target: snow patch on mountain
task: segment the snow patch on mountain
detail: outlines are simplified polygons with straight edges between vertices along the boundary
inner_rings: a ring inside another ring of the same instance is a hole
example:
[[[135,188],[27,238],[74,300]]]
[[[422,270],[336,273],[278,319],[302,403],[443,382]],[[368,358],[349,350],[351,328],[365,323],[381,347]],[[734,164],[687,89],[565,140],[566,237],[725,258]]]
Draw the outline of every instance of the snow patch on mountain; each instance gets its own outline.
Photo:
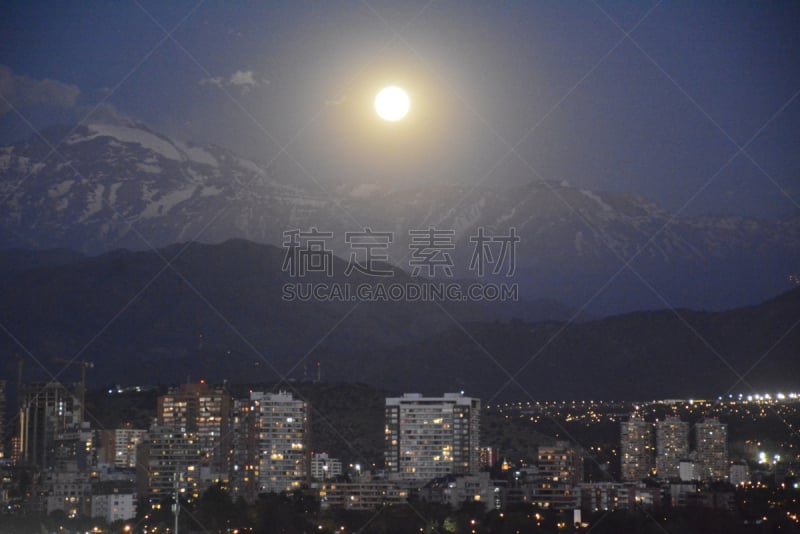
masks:
[[[265,175],[264,170],[252,161],[241,158],[239,158],[237,162],[239,166],[244,169],[252,172],[258,175]]]
[[[141,199],[146,202],[151,202],[157,192],[150,188],[150,184],[144,182],[141,186]]]
[[[86,208],[79,218],[79,222],[83,222],[90,218],[93,215],[97,213],[102,209],[103,203],[103,194],[105,190],[105,186],[102,184],[97,184],[94,189],[94,190],[87,194],[87,201]]]
[[[120,188],[124,183],[119,182],[111,185],[109,190],[108,201],[109,205],[114,206],[117,198],[117,193]]]
[[[48,196],[51,198],[55,198],[60,197],[66,194],[71,188],[74,183],[74,180],[66,180],[52,187],[48,191]]]
[[[162,172],[161,166],[142,163],[137,163],[136,166],[140,171],[151,174],[158,174]]]
[[[140,218],[144,219],[148,219],[164,215],[170,211],[176,205],[187,200],[192,197],[198,187],[193,185],[187,188],[175,190],[165,194],[158,199],[150,202],[140,214]]]
[[[200,194],[201,197],[214,196],[219,194],[223,192],[222,189],[215,186],[206,186],[201,189]]]
[[[191,181],[198,184],[202,184],[206,182],[208,178],[205,174],[199,173],[190,167],[186,169],[186,173],[191,177]]]
[[[46,164],[42,162],[31,163],[31,159],[24,156],[14,156],[11,151],[5,151],[5,154],[0,155],[0,171],[15,171],[29,175],[38,173],[45,168]]]
[[[186,151],[186,153],[191,160],[199,163],[214,167],[218,167],[219,165],[217,160],[209,153],[202,148],[194,147],[189,147]]]
[[[84,142],[99,137],[109,137],[123,143],[137,144],[144,148],[152,151],[168,159],[180,161],[183,159],[177,148],[169,142],[145,130],[131,127],[103,124],[91,124],[86,127],[93,135],[78,137],[74,136],[67,140],[67,144],[75,144],[79,142]]]
[[[17,166],[17,170],[22,172],[26,172],[28,167],[28,164],[30,160],[30,158],[23,156],[18,156],[16,159]]]
[[[604,212],[609,213],[613,212],[614,210],[611,206],[604,201],[600,196],[588,190],[582,189],[579,191],[585,196],[591,199],[597,203],[601,208]]]
[[[216,158],[203,148],[185,144],[179,141],[172,141],[184,154],[188,160],[205,165],[215,167],[219,167],[219,163]]]

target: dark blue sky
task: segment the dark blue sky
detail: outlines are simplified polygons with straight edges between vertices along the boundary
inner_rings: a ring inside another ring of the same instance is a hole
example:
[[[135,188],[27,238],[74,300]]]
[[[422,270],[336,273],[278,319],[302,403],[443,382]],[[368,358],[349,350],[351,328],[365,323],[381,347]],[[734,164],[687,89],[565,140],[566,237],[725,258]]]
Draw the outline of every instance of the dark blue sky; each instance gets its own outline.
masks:
[[[534,179],[565,180],[576,186],[633,193],[649,197],[667,209],[687,214],[726,213],[779,218],[800,212],[800,5],[796,2],[596,2],[341,2],[161,3],[86,2],[67,4],[25,1],[4,5],[0,26],[0,89],[12,105],[39,129],[55,122],[82,120],[98,103],[178,138],[226,146],[246,156],[271,163],[281,180],[307,179],[309,174],[321,182],[462,183],[502,186]],[[370,109],[374,92],[387,82],[404,86],[412,96],[412,113],[405,122],[391,126],[378,122]],[[4,104],[0,109],[0,141],[7,143],[32,135],[23,118]]]

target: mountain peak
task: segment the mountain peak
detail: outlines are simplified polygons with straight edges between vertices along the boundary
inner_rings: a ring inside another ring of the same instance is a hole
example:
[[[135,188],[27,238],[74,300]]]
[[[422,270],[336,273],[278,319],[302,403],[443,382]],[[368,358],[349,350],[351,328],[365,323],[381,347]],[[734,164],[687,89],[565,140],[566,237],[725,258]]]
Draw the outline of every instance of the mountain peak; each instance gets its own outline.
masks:
[[[757,302],[787,288],[787,279],[800,259],[800,225],[733,217],[675,218],[651,201],[634,195],[575,188],[566,183],[537,181],[511,188],[434,183],[404,188],[367,182],[321,190],[315,186],[278,181],[267,168],[220,147],[201,147],[172,139],[138,123],[122,119],[93,122],[75,129],[60,147],[57,157],[46,157],[50,149],[35,138],[0,151],[0,247],[50,248],[63,247],[94,254],[115,248],[143,249],[187,241],[220,242],[234,237],[281,246],[284,230],[317,228],[333,235],[330,246],[337,255],[346,259],[352,253],[345,234],[368,227],[374,231],[394,233],[390,257],[400,262],[409,255],[410,230],[432,228],[453,232],[454,275],[467,278],[474,276],[470,269],[473,236],[479,227],[499,236],[514,228],[520,239],[515,275],[534,297],[561,300],[578,307],[591,298],[595,314],[668,304],[717,309]],[[606,289],[592,299],[599,286]]]

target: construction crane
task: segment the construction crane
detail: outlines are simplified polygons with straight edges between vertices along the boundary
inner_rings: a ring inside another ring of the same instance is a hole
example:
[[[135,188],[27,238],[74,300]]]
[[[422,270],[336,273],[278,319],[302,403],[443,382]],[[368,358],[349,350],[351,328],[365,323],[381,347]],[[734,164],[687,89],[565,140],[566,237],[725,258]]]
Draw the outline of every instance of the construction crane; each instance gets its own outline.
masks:
[[[86,372],[87,368],[94,368],[94,363],[90,361],[80,360],[68,360],[60,358],[54,358],[53,361],[68,366],[79,366],[81,370],[81,378],[79,387],[80,411],[80,421],[85,422],[85,408],[86,386]]]

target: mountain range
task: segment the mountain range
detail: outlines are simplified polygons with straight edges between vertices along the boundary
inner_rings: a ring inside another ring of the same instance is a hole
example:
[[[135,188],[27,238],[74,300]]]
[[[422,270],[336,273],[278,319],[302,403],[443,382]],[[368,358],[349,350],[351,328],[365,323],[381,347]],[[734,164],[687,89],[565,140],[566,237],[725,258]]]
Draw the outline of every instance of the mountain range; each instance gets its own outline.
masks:
[[[369,228],[394,234],[387,258],[395,267],[409,272],[410,231],[432,228],[451,232],[453,276],[462,280],[476,277],[469,267],[475,244],[469,241],[482,228],[490,235],[507,235],[512,227],[521,239],[517,246],[513,277],[526,301],[555,300],[586,318],[643,309],[679,307],[719,310],[758,303],[790,288],[800,262],[800,216],[784,220],[757,220],[734,216],[676,217],[648,200],[634,195],[584,190],[562,183],[540,181],[511,187],[452,185],[417,185],[404,187],[382,183],[317,184],[288,177],[270,166],[242,158],[227,149],[214,146],[201,147],[171,139],[134,122],[92,124],[54,130],[11,146],[0,147],[0,248],[69,249],[93,256],[118,249],[148,250],[186,241],[216,243],[235,238],[280,246],[288,230],[316,228],[332,234],[331,247],[337,256],[348,258],[345,233]]]
[[[456,302],[362,302],[288,301],[282,298],[282,286],[294,280],[281,268],[285,252],[278,247],[232,239],[217,245],[187,243],[141,252],[119,250],[92,257],[61,251],[6,250],[0,253],[0,354],[26,356],[26,380],[47,378],[35,361],[66,382],[77,378],[77,371],[52,362],[56,357],[93,361],[89,375],[90,385],[171,383],[202,379],[248,383],[287,380],[360,382],[389,390],[434,393],[462,390],[488,399],[637,399],[711,396],[762,389],[791,388],[800,371],[800,287],[754,306],[721,312],[700,312],[681,309],[637,312],[571,323],[571,311],[546,301],[511,304]],[[324,273],[308,274],[307,282],[376,283],[365,275],[325,277]],[[0,371],[8,380],[15,376],[15,358],[5,356]],[[420,283],[397,268],[388,282]],[[521,315],[533,309],[540,309],[538,318]],[[343,270],[345,261],[336,259],[335,272]]]

